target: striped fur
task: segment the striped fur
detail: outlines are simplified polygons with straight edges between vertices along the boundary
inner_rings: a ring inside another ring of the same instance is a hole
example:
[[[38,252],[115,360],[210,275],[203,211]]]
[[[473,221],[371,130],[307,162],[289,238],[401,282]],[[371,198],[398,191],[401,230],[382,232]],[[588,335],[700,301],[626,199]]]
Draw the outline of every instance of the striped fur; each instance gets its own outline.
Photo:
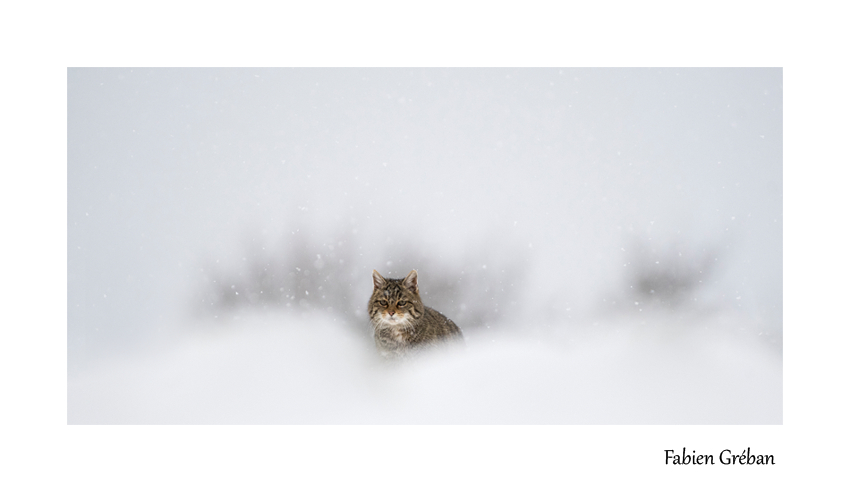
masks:
[[[373,281],[374,289],[368,304],[368,311],[374,331],[374,340],[379,351],[385,358],[399,358],[408,356],[426,347],[437,345],[447,341],[463,339],[460,329],[450,320],[437,311],[424,305],[419,295],[418,274],[414,269],[403,279],[386,279],[373,269]]]

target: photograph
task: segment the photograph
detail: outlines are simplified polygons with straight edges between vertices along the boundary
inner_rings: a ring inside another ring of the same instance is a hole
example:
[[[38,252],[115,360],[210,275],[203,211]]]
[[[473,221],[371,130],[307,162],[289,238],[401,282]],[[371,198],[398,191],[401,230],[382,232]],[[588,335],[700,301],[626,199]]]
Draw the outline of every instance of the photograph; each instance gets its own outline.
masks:
[[[197,424],[328,425],[783,425],[783,68],[95,68],[67,67],[67,425]]]

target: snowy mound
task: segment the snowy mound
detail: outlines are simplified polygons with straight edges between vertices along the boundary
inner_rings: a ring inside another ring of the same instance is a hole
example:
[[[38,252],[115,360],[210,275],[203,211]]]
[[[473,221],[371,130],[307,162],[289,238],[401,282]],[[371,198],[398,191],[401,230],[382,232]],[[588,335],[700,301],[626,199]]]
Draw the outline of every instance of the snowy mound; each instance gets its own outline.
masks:
[[[466,346],[452,351],[433,353],[403,364],[388,364],[378,358],[368,340],[332,319],[318,315],[249,315],[205,327],[163,347],[120,360],[103,361],[69,378],[69,418],[71,424],[653,424],[780,424],[782,420],[781,356],[763,344],[739,334],[736,320],[717,315],[683,321],[667,313],[654,313],[639,323],[633,318],[611,319],[606,323],[553,330],[543,344],[541,337],[519,336],[516,329],[494,330],[486,337],[479,331],[468,335]]]

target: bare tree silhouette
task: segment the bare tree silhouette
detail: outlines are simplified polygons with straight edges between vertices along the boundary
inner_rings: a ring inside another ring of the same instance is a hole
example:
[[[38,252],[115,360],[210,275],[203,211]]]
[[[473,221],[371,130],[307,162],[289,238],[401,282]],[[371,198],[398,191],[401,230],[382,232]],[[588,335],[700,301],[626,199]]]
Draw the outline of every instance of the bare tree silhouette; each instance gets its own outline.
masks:
[[[449,260],[436,259],[415,242],[395,244],[386,248],[383,265],[367,265],[359,259],[357,238],[344,231],[320,241],[315,234],[303,231],[285,240],[280,247],[271,249],[249,248],[238,266],[227,269],[208,262],[202,270],[204,276],[194,301],[200,315],[218,314],[239,309],[306,311],[324,311],[355,327],[366,327],[368,323],[365,307],[368,298],[361,295],[364,288],[371,289],[371,269],[376,268],[386,275],[401,277],[413,269],[420,271],[423,300],[430,306],[443,311],[466,331],[498,321],[506,314],[523,282],[526,259],[519,255],[498,254],[513,259],[509,262],[498,262],[491,242],[484,242]]]
[[[689,248],[674,244],[666,243],[662,246],[657,246],[634,240],[630,253],[630,268],[627,279],[637,296],[645,302],[672,308],[678,307],[693,297],[693,293],[711,276],[717,265],[718,249],[713,247]]]

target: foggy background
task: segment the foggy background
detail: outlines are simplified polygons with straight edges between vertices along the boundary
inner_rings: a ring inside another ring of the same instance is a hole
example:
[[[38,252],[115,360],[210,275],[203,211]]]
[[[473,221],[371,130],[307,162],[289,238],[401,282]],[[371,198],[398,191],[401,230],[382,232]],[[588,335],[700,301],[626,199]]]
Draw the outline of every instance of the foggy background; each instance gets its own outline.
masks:
[[[771,69],[69,69],[68,78],[68,419],[77,423],[782,423],[782,71]],[[365,308],[371,289],[371,269],[395,278],[417,268],[424,302],[456,321],[466,336],[466,348],[389,368],[375,358]]]

